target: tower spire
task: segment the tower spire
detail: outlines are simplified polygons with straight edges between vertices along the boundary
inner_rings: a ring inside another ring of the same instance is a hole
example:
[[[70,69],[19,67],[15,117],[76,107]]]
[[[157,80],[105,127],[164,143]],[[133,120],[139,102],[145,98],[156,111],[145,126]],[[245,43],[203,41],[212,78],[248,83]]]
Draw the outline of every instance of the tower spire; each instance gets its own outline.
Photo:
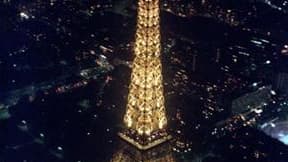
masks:
[[[137,27],[135,39],[134,53],[135,57],[133,63],[130,86],[129,91],[128,100],[124,122],[127,130],[120,133],[120,136],[140,149],[148,149],[166,140],[171,137],[167,135],[166,130],[167,120],[165,112],[162,77],[162,68],[160,56],[161,52],[160,31],[159,0],[138,0],[138,6]]]

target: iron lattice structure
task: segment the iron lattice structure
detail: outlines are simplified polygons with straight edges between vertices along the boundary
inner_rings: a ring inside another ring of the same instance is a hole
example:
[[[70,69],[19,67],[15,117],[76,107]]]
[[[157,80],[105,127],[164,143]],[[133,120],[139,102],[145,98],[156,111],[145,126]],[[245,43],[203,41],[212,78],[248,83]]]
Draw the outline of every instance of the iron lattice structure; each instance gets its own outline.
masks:
[[[126,113],[124,117],[124,122],[127,128],[126,132],[120,134],[120,136],[141,149],[146,149],[158,144],[158,143],[162,143],[160,139],[164,139],[168,138],[166,131],[167,120],[165,112],[162,77],[161,52],[160,31],[159,0],[138,0],[138,8],[137,27],[135,44],[134,49],[134,53],[135,57],[133,62],[130,87],[129,90],[128,100]]]

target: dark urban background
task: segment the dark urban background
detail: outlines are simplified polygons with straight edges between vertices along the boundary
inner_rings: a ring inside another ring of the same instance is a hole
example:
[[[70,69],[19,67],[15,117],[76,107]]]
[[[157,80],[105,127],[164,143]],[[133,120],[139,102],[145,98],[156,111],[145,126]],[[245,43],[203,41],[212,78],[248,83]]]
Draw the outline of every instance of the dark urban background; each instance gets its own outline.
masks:
[[[133,47],[136,19],[136,0],[0,0],[0,162],[109,162],[117,150],[119,143],[117,133],[123,126],[123,117],[125,110],[133,56]],[[288,6],[288,0],[161,0],[161,28],[163,73],[169,133],[173,136],[171,143],[173,156],[180,162],[288,162]]]

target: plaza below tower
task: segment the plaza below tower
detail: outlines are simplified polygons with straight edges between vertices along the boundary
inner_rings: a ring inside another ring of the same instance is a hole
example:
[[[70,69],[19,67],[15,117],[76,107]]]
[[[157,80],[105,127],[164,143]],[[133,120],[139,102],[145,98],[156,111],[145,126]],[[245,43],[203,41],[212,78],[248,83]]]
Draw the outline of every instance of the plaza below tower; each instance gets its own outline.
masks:
[[[125,140],[135,146],[139,149],[144,150],[151,148],[164,142],[170,139],[172,137],[166,132],[167,120],[165,110],[162,73],[161,54],[160,21],[160,17],[159,0],[138,0],[138,5],[137,28],[135,37],[134,58],[132,67],[131,82],[129,88],[128,101],[124,118],[125,128],[119,135]]]

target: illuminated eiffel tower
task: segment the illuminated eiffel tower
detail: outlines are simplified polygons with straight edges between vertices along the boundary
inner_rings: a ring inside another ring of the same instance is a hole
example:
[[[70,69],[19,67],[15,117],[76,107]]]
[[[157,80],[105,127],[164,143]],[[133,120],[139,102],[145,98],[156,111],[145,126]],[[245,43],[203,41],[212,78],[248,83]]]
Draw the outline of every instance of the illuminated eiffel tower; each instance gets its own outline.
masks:
[[[131,77],[131,81],[129,89],[127,108],[124,118],[126,129],[118,134],[124,139],[135,146],[139,149],[144,150],[148,149],[166,141],[172,137],[166,133],[167,119],[165,113],[163,90],[162,76],[161,53],[160,31],[159,0],[138,0],[138,8],[137,27],[134,51],[135,58],[134,58]]]

